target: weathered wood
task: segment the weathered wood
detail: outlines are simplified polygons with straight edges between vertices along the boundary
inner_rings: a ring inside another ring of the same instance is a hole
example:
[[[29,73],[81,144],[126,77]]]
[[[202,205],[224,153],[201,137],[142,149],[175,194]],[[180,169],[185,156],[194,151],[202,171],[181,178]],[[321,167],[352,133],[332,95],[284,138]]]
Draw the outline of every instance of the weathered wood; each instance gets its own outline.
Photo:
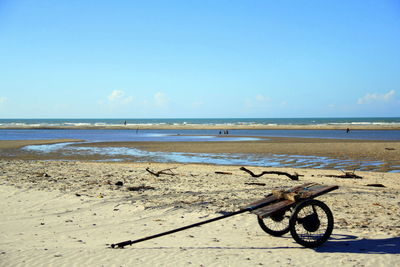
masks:
[[[228,175],[232,175],[232,172],[217,171],[216,171],[215,170],[215,174],[221,174]]]
[[[252,213],[262,217],[264,218],[278,211],[285,210],[283,209],[289,208],[295,204],[295,202],[290,200],[281,200],[281,201],[274,203],[262,208],[252,211]]]
[[[357,179],[361,179],[364,178],[360,176],[355,174],[355,171],[349,172],[345,172],[341,170],[344,174],[342,175],[325,175],[326,177],[339,178],[348,178]]]
[[[365,186],[376,187],[386,187],[382,184],[378,184],[380,183],[376,184],[368,184]]]
[[[265,207],[251,211],[261,217],[267,217],[276,212],[283,210],[288,209],[293,206],[297,203],[302,200],[315,198],[321,195],[325,194],[338,188],[338,186],[331,186],[323,185],[316,183],[307,183],[302,185],[291,188],[287,190],[272,190],[272,194],[269,195],[263,199],[252,203],[245,207],[249,207],[263,203],[268,203]]]
[[[286,172],[276,171],[263,171],[262,173],[258,174],[253,173],[252,171],[244,167],[241,167],[240,170],[242,170],[248,173],[253,177],[257,178],[262,176],[266,174],[271,174],[284,175],[288,177],[293,180],[299,180],[299,174],[295,173],[293,175]]]
[[[154,190],[155,188],[151,186],[147,186],[143,185],[142,186],[138,186],[128,187],[127,190],[130,191],[139,191],[150,190]]]
[[[247,206],[242,207],[242,209],[247,209],[251,207],[260,205],[261,204],[266,204],[272,203],[278,200],[276,197],[271,194],[269,195],[268,195],[264,198],[251,203],[246,205]]]
[[[244,183],[247,185],[255,185],[262,186],[266,186],[266,183],[261,183],[252,182],[248,183]]]
[[[170,168],[166,169],[156,172],[155,172],[151,170],[149,169],[151,168],[146,168],[146,171],[155,176],[158,177],[162,174],[167,175],[175,176],[176,174],[172,172],[172,169],[176,169],[174,168]]]

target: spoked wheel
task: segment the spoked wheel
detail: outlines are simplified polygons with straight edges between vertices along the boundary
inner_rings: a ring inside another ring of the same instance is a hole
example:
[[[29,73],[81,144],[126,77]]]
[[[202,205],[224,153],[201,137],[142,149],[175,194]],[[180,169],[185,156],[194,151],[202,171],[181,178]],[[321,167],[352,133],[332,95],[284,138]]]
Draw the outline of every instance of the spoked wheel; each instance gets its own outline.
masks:
[[[334,221],[332,213],[326,204],[317,200],[306,200],[297,205],[289,221],[290,232],[295,241],[305,247],[312,248],[316,247],[327,241],[331,234],[333,229]]]
[[[274,236],[281,236],[289,232],[289,220],[290,216],[288,213],[291,211],[287,210],[286,211],[282,211],[265,218],[263,218],[260,216],[256,217],[258,218],[258,222],[261,228],[267,233]]]

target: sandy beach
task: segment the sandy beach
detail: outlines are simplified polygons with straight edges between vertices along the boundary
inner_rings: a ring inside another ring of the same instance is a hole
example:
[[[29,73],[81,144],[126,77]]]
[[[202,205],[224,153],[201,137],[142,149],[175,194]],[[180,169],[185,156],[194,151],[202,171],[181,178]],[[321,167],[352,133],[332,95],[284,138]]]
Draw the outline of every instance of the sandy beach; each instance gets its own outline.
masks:
[[[400,1],[104,1],[7,1],[0,0],[0,60],[0,267],[192,267],[283,267],[400,267],[400,48],[399,21]]]
[[[400,165],[400,141],[382,141],[268,137],[257,141],[215,142],[102,142],[79,144],[90,147],[124,147],[156,152],[213,153],[247,153],[261,155],[272,153],[286,155],[310,155],[333,157],[339,159],[382,161],[381,171],[357,171],[357,163],[344,171],[355,171],[362,179],[331,177],[344,174],[341,170],[335,169],[245,167],[256,173],[267,171],[279,171],[300,175],[297,182],[285,176],[267,174],[255,179],[235,165],[219,165],[145,162],[137,163],[128,159],[124,162],[116,163],[100,155],[67,155],[59,153],[35,153],[19,149],[25,145],[54,144],[68,142],[73,146],[81,140],[33,140],[0,141],[0,210],[2,219],[0,223],[0,266],[172,266],[287,266],[308,266],[333,265],[354,266],[395,266],[400,259],[400,199],[400,174],[389,172]],[[269,193],[274,189],[286,189],[308,182],[314,182],[329,185],[339,185],[339,189],[319,198],[329,206],[334,214],[335,226],[332,236],[324,245],[315,249],[307,249],[296,243],[289,233],[279,238],[268,235],[259,226],[255,215],[247,213],[121,249],[111,249],[110,244],[140,238],[216,217],[237,210]],[[155,172],[168,169],[167,173],[156,177],[145,169]]]
[[[268,170],[280,170],[301,175],[299,181],[293,181],[284,176],[270,175],[254,178],[236,166],[222,166],[195,164],[127,163],[105,163],[69,161],[4,160],[0,160],[0,209],[2,219],[0,223],[0,266],[139,266],[257,266],[261,265],[276,266],[310,266],[331,265],[358,266],[395,266],[400,259],[400,228],[399,175],[394,173],[357,172],[363,179],[345,179],[328,177],[332,175],[340,175],[341,171],[329,170],[247,167],[256,173]],[[234,211],[247,204],[262,197],[273,189],[292,187],[307,182],[316,182],[331,185],[339,185],[340,189],[318,198],[331,207],[335,220],[335,228],[330,240],[318,249],[307,249],[294,242],[289,233],[280,238],[267,235],[258,225],[255,215],[247,213],[178,233],[119,249],[109,249],[110,244],[142,237],[219,216],[224,212]],[[163,175],[156,177],[147,172],[146,168],[156,171],[170,168],[173,175]],[[378,183],[386,187],[372,187],[366,185]],[[217,174],[218,171],[232,174]]]

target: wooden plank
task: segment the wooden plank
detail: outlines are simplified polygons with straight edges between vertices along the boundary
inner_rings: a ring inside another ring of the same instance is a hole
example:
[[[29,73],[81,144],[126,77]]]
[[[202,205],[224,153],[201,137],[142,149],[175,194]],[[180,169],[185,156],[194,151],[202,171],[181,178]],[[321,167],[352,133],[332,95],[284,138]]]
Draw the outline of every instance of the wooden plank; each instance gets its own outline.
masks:
[[[250,208],[261,204],[265,204],[266,206],[253,211],[251,212],[262,217],[266,217],[278,211],[283,209],[288,208],[293,205],[302,200],[314,198],[332,191],[338,189],[338,186],[331,186],[323,185],[315,183],[307,183],[302,185],[294,187],[288,190],[280,190],[282,191],[273,190],[273,194],[271,194],[264,198],[258,201],[252,203],[243,208]]]
[[[286,208],[288,208],[296,203],[296,202],[288,200],[282,200],[277,202],[262,208],[252,211],[252,213],[253,213],[262,217],[266,217],[272,214],[277,211],[282,210]]]
[[[246,205],[240,209],[246,209],[262,204],[266,204],[274,202],[278,200],[276,197],[271,194],[264,198],[259,200]]]
[[[304,189],[298,192],[299,196],[300,194],[300,199],[314,198],[332,191],[338,189],[338,186],[330,186],[318,185],[314,185],[312,186]]]
[[[284,199],[294,201],[298,201],[300,199],[300,195],[298,193],[294,192],[287,192],[280,190],[272,190],[272,194],[278,199]]]
[[[263,204],[264,203],[266,204],[270,202],[272,203],[273,202],[278,200],[280,200],[273,195],[274,194],[269,194],[264,198],[246,205],[247,206],[242,207],[242,209],[244,209],[255,206],[259,204]],[[315,183],[305,183],[305,184],[293,187],[294,188],[289,189],[290,192],[295,191],[297,191],[311,185],[315,185]]]
[[[294,193],[298,195],[298,199],[300,200],[301,199],[314,198],[321,195],[337,189],[338,189],[338,186],[330,186],[313,183],[310,183],[295,187],[285,191],[275,192],[275,196],[281,196],[283,199],[285,196],[285,194],[292,195],[294,195],[290,193]]]

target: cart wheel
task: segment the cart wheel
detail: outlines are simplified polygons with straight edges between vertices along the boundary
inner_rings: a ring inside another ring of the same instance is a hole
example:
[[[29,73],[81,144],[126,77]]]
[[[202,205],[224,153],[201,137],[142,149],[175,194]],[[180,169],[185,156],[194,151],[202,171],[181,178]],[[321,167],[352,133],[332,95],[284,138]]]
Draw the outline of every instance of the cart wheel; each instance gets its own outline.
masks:
[[[332,213],[326,204],[317,200],[306,200],[296,206],[289,222],[290,233],[296,242],[305,247],[311,248],[319,246],[328,240],[333,230],[334,221]]]
[[[289,220],[290,216],[286,214],[286,211],[283,211],[265,218],[263,218],[260,216],[256,217],[258,218],[258,222],[261,228],[267,233],[273,236],[281,236],[289,232]]]

